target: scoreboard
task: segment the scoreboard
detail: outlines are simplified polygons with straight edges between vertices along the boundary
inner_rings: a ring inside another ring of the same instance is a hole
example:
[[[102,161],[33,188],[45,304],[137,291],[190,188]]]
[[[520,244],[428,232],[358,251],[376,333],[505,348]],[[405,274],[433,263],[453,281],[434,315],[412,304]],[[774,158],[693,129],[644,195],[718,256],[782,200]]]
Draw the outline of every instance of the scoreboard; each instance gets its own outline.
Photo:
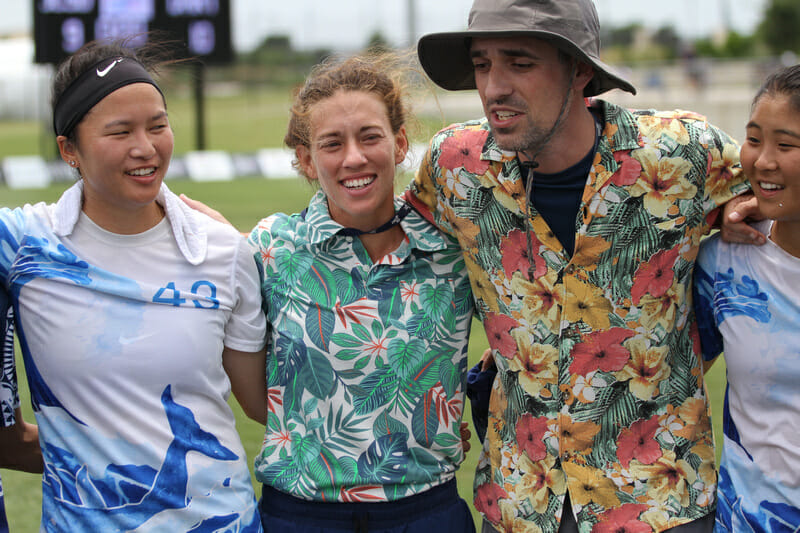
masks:
[[[230,26],[230,0],[34,0],[34,25],[35,63],[57,63],[91,40],[109,40],[128,38],[132,46],[142,45],[149,37],[148,32],[157,31],[169,41],[178,43],[178,56],[197,58],[207,63],[229,63],[233,57]]]

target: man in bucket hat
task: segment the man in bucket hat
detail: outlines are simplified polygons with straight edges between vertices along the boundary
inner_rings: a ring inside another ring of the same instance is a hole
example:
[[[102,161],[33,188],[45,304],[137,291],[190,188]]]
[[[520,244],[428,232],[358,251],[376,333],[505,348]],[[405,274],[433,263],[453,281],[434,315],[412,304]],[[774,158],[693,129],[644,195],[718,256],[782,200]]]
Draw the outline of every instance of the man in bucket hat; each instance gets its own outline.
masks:
[[[484,531],[709,531],[713,528],[716,478],[712,434],[701,369],[699,343],[691,305],[691,272],[701,237],[709,232],[719,206],[749,188],[739,166],[736,142],[699,115],[689,112],[630,111],[592,97],[613,88],[635,93],[634,87],[599,59],[599,24],[592,0],[474,0],[467,31],[425,35],[418,44],[419,61],[433,81],[447,90],[477,89],[486,114],[483,119],[452,125],[435,135],[407,197],[440,228],[458,239],[464,251],[479,315],[483,321],[498,371],[491,390],[487,431],[475,481],[475,507],[485,516]]]

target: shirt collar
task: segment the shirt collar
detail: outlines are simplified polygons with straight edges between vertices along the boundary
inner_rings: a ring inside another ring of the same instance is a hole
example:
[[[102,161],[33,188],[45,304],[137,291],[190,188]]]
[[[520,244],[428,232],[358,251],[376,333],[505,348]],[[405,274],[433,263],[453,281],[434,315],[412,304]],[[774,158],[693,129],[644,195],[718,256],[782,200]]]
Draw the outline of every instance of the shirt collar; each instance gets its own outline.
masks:
[[[198,265],[204,261],[207,251],[207,220],[199,213],[191,209],[162,183],[156,201],[165,209],[165,215],[170,223],[177,246],[186,260],[193,265]],[[54,232],[59,236],[67,236],[71,234],[78,220],[81,211],[83,191],[83,180],[80,180],[63,194],[56,204],[54,222]]]
[[[600,145],[607,150],[616,151],[623,151],[636,149],[640,147],[639,130],[638,120],[634,114],[626,109],[603,100],[591,98],[588,103],[590,108],[599,112],[603,119],[604,123],[603,133],[600,140]]]
[[[308,231],[308,240],[310,244],[318,245],[337,236],[339,231],[345,227],[334,221],[330,216],[326,198],[322,190],[318,190],[311,200],[305,214],[305,221]],[[400,223],[408,239],[410,247],[429,252],[441,250],[448,246],[444,235],[422,217],[416,210],[412,210]],[[401,197],[395,197],[394,203],[397,210],[403,201]]]
[[[483,147],[481,155],[481,160],[486,160],[494,162],[507,163],[514,161],[516,158],[516,152],[503,150],[497,144],[487,119],[485,118],[475,122],[480,128],[489,132]]]

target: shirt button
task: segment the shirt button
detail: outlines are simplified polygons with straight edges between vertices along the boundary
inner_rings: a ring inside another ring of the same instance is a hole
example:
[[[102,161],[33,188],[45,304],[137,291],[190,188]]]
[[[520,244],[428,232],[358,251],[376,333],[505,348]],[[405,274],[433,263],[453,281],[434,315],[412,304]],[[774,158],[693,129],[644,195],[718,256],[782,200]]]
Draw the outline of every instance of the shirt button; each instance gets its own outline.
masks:
[[[570,275],[574,274],[577,268],[574,264],[570,264],[565,267],[564,272],[569,275]]]

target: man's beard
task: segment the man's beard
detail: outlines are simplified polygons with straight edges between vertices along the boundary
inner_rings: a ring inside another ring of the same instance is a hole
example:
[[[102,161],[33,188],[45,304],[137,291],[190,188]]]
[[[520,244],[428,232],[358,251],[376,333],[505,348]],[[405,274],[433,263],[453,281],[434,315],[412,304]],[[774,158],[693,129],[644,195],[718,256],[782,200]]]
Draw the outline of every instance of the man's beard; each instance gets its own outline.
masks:
[[[524,110],[526,121],[522,124],[517,124],[515,128],[492,128],[498,147],[506,151],[511,151],[531,155],[541,152],[562,127],[566,119],[567,111],[563,111],[563,116],[555,119],[553,123],[544,126],[538,125],[531,116],[529,109],[525,106],[517,104],[517,108]],[[500,138],[503,134],[509,137]]]
[[[530,153],[536,152],[543,148],[547,141],[548,136],[550,132],[550,128],[544,128],[530,123],[523,131],[515,134],[511,132],[511,128],[494,128],[495,138],[497,145],[503,150],[508,151]],[[502,135],[508,135],[508,137],[501,138]]]

